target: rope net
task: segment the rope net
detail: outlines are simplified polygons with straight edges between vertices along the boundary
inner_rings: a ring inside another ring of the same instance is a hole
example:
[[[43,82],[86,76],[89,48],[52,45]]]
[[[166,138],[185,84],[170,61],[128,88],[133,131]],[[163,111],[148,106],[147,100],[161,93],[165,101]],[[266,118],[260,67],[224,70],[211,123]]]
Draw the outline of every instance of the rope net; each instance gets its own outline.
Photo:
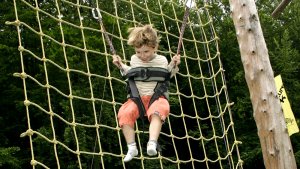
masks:
[[[238,146],[239,142],[236,138],[231,111],[231,105],[227,91],[223,68],[220,57],[218,36],[215,31],[210,12],[210,5],[204,0],[195,1],[196,6],[191,8],[182,41],[181,52],[182,60],[179,73],[171,80],[170,93],[170,100],[171,112],[162,128],[159,140],[162,150],[156,157],[149,157],[146,153],[146,147],[148,136],[148,122],[143,129],[140,120],[136,121],[135,129],[139,155],[127,164],[123,160],[127,150],[126,144],[117,121],[117,111],[126,98],[125,83],[118,70],[112,63],[112,54],[105,38],[106,33],[110,38],[115,50],[127,64],[134,50],[127,46],[127,28],[142,24],[153,24],[161,37],[158,53],[166,56],[169,60],[176,52],[186,3],[175,0],[142,0],[138,1],[128,0],[59,0],[50,1],[26,0],[14,0],[14,6],[16,21],[6,23],[17,27],[18,35],[21,67],[20,72],[13,74],[23,80],[26,113],[28,130],[20,135],[29,137],[31,157],[32,168],[156,168],[172,169],[177,168],[242,168]],[[102,17],[102,21],[92,16],[99,17],[95,9],[99,9]]]

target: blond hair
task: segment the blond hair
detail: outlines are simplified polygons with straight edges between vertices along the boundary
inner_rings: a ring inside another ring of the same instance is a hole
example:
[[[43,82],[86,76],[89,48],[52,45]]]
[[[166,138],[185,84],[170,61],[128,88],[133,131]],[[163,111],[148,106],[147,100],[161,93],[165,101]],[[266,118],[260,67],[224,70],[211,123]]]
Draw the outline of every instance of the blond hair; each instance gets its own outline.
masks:
[[[138,48],[143,47],[141,46],[146,45],[152,47],[157,47],[160,41],[160,37],[158,37],[157,32],[157,30],[152,27],[152,26],[148,24],[148,25],[137,27],[129,28],[128,31],[129,33],[128,40],[127,44]]]

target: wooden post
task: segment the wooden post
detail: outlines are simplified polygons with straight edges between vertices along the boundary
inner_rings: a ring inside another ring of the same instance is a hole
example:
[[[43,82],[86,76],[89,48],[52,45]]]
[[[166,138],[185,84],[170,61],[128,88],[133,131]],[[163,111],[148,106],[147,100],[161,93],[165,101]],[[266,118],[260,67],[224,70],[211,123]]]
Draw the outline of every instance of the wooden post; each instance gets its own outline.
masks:
[[[238,41],[241,55],[241,59],[244,67],[246,81],[250,92],[250,97],[253,108],[253,114],[258,130],[258,135],[260,140],[264,162],[266,169],[296,169],[297,167],[291,143],[287,130],[283,113],[275,86],[274,75],[270,62],[268,52],[263,35],[256,7],[254,0],[229,0],[234,24],[236,31]]]

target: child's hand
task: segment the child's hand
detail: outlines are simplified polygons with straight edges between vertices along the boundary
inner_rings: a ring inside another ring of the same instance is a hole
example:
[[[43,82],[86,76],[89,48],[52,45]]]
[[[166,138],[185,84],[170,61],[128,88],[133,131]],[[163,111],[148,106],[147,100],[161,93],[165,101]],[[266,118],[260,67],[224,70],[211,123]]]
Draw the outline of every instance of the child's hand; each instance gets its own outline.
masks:
[[[114,65],[116,65],[120,70],[122,68],[122,64],[123,64],[119,55],[113,55],[113,61],[112,61]]]
[[[178,66],[180,63],[181,62],[180,59],[181,58],[179,54],[175,54],[177,55],[173,56],[172,61],[174,64],[174,66]]]

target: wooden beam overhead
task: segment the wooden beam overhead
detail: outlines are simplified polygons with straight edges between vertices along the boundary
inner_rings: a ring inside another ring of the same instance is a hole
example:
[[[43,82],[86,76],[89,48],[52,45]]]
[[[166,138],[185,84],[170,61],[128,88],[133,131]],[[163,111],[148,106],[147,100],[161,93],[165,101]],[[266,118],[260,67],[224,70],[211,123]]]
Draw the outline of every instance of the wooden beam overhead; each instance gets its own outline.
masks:
[[[274,17],[274,18],[278,16],[286,7],[292,0],[282,0],[282,1],[272,13],[272,17]]]

